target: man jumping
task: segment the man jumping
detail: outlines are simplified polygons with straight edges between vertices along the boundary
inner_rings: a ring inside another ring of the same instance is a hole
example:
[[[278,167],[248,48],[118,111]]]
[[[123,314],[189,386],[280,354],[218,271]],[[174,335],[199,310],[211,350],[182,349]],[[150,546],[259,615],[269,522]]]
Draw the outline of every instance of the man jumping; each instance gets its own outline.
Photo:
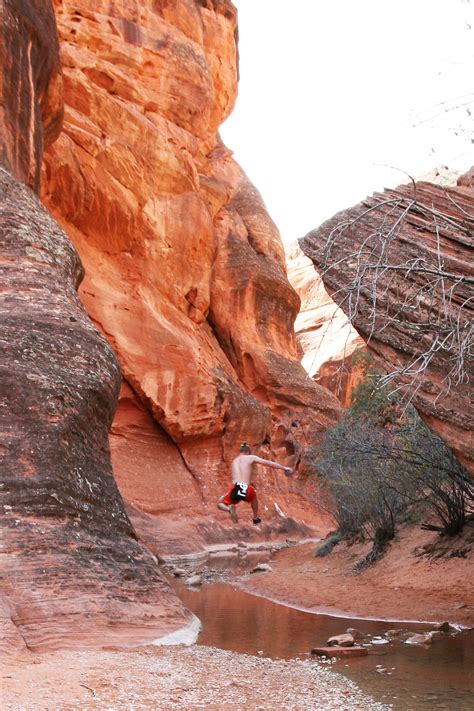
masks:
[[[217,508],[229,513],[231,518],[235,524],[238,520],[236,509],[236,504],[242,501],[246,501],[251,504],[253,513],[253,522],[256,526],[262,522],[258,515],[258,501],[256,491],[254,487],[251,483],[252,475],[252,465],[255,463],[260,464],[284,471],[286,476],[292,475],[295,471],[291,468],[285,467],[275,462],[252,455],[250,447],[247,443],[243,443],[240,447],[240,454],[232,461],[231,470],[232,486],[224,496],[220,497]]]

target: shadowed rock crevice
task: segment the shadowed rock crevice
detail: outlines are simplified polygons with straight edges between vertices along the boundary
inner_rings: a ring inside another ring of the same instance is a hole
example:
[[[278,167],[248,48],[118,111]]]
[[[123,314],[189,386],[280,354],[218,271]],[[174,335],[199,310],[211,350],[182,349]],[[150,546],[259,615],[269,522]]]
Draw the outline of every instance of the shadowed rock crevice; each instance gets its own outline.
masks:
[[[62,82],[58,42],[54,12],[50,2],[42,0],[2,0],[0,7],[0,49],[2,74],[0,110],[0,163],[6,167],[19,179],[38,190],[43,148],[51,144],[59,134],[63,117]]]

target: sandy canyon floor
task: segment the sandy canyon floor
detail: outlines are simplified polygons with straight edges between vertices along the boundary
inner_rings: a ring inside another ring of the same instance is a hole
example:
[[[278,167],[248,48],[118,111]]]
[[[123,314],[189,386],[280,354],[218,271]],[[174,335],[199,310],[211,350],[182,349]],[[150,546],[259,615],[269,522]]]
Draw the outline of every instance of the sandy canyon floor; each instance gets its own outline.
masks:
[[[115,709],[269,709],[369,709],[377,711],[388,707],[370,698],[351,681],[313,660],[273,660],[201,646],[159,647],[149,646],[129,651],[63,651],[40,654],[29,653],[3,664],[0,683],[2,707],[14,711],[50,711]],[[474,532],[471,527],[449,548],[459,552],[449,557],[438,558],[413,555],[436,540],[434,535],[408,527],[390,548],[382,562],[355,576],[350,567],[367,551],[363,545],[337,546],[328,557],[314,558],[314,544],[292,545],[274,554],[271,560],[273,571],[245,577],[238,584],[259,595],[304,609],[340,612],[347,615],[387,619],[445,621],[474,627]],[[443,543],[437,543],[436,552],[443,552]]]
[[[352,573],[352,566],[370,550],[370,544],[337,545],[327,557],[314,557],[315,544],[309,544],[281,550],[272,560],[273,571],[264,575],[252,576],[243,584],[246,590],[301,609],[323,612],[340,613],[345,616],[406,621],[450,622],[469,627],[474,627],[474,526],[470,525],[460,536],[453,539],[440,539],[434,534],[412,526],[401,530],[383,558],[375,565],[358,574]]]
[[[59,652],[35,656],[18,666],[3,666],[4,708],[19,711],[33,711],[113,709],[139,710],[146,709],[328,709],[372,709],[376,711],[388,708],[364,694],[350,681],[310,661],[274,661],[209,648],[195,647],[146,648],[129,652]]]

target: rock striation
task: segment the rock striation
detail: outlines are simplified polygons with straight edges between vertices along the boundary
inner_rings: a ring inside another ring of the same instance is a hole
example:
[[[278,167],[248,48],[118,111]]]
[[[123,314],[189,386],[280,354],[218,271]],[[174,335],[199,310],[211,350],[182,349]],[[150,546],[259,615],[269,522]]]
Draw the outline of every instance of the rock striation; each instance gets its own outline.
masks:
[[[334,393],[345,407],[349,406],[351,393],[360,380],[362,371],[352,360],[356,351],[365,350],[364,342],[351,325],[347,317],[328,294],[321,278],[315,270],[312,262],[301,250],[296,241],[285,248],[289,281],[301,299],[301,307],[295,322],[295,330],[301,362],[307,373],[321,385]]]
[[[0,183],[1,356],[0,459],[1,464],[0,517],[2,548],[0,562],[0,651],[15,652],[70,647],[132,646],[186,627],[193,619],[168,586],[153,554],[138,543],[112,474],[107,432],[114,415],[120,379],[119,367],[113,351],[88,318],[76,292],[84,270],[70,240],[42,206],[36,194],[14,176],[36,188],[42,149],[58,131],[62,110],[57,91],[61,83],[53,14],[49,3],[9,2],[2,3],[2,70],[7,81],[3,81]]]
[[[65,0],[56,3],[64,76],[65,115],[63,133],[46,153],[42,200],[70,236],[83,261],[86,273],[80,294],[87,311],[118,356],[125,383],[111,437],[114,466],[121,491],[130,503],[147,513],[215,511],[215,497],[228,486],[228,465],[242,440],[282,458],[294,457],[310,430],[322,432],[340,413],[337,399],[309,379],[298,361],[293,325],[300,299],[287,281],[282,243],[259,195],[220,140],[217,129],[233,108],[237,86],[236,12],[231,2],[197,2],[190,0],[181,3]],[[271,500],[286,508],[300,500],[292,483],[281,482],[273,472],[262,477]]]
[[[57,33],[53,7],[49,0],[3,0],[0,6],[0,61],[1,71],[0,94],[0,163],[18,179],[38,190],[43,150],[55,140],[60,133],[63,111],[62,80]]]
[[[472,257],[474,218],[474,192],[469,174],[452,188],[421,182],[413,186],[403,185],[368,198],[354,207],[339,213],[300,241],[302,250],[311,259],[322,276],[326,288],[367,342],[367,346],[387,372],[397,373],[395,383],[408,385],[416,406],[427,423],[444,439],[470,471],[474,473],[474,454],[472,431],[474,416],[469,383],[472,379],[472,332],[474,268]]]

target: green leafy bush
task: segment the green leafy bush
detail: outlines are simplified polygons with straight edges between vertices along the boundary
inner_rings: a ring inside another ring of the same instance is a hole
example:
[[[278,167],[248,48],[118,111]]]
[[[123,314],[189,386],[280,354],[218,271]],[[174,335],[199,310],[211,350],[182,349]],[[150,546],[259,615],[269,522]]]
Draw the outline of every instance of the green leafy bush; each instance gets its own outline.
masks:
[[[316,549],[314,553],[315,557],[324,557],[330,553],[337,544],[342,538],[342,534],[340,532],[336,532],[326,538],[320,546]]]

